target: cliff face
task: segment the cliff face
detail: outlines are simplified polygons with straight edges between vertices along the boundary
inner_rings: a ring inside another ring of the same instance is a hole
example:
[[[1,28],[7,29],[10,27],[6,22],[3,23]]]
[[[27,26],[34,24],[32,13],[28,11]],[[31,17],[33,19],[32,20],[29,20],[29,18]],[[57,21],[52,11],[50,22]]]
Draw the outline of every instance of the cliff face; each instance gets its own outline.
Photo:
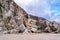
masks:
[[[33,16],[26,13],[28,12],[26,12],[20,7],[12,0],[0,0],[0,33],[17,33],[28,32],[32,33],[33,31],[33,33],[38,32],[36,33],[45,32],[54,32],[58,30],[58,24],[55,22],[51,22],[45,19],[45,18]]]

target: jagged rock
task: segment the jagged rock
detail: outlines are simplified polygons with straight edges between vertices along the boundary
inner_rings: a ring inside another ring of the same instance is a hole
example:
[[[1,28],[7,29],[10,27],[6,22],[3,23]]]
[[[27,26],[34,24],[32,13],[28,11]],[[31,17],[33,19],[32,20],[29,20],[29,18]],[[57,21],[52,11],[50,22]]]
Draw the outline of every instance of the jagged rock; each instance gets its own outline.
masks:
[[[56,32],[55,30],[56,33],[60,33],[60,25],[59,23],[57,30]]]
[[[51,27],[47,26],[44,31],[44,32],[49,33],[51,32],[50,28]]]
[[[20,31],[18,32],[21,33],[25,31],[25,26],[22,24],[15,29]]]
[[[4,22],[2,21],[0,21],[0,27],[4,26]]]
[[[19,33],[19,30],[13,29],[8,31],[11,33],[9,34]]]
[[[1,26],[0,29],[1,32],[3,30]]]
[[[3,34],[9,34],[7,33],[11,34],[10,33],[7,29],[7,31],[0,32]]]
[[[53,26],[57,29],[59,26],[59,24],[54,21],[53,24]]]
[[[22,21],[21,17],[17,16],[15,16],[15,21],[18,26],[22,24],[23,24],[23,19]]]
[[[44,18],[31,15],[27,13],[24,9],[20,7],[12,0],[0,0],[0,24],[1,30],[6,31],[3,33],[18,33],[16,32],[20,33],[25,31],[26,33],[28,30],[29,34],[31,31],[36,33],[37,31],[37,33],[44,32],[54,32],[59,31],[59,25],[55,22],[51,22],[47,20]],[[26,30],[26,28],[27,28],[27,29]]]
[[[37,29],[35,28],[31,28],[31,32],[33,33],[36,33],[37,31]]]
[[[28,30],[29,29],[24,29],[26,30],[22,33],[27,34],[29,33]]]
[[[50,25],[49,26],[51,31],[53,32],[57,30],[58,29],[54,27],[56,26],[52,25],[55,23],[50,22]]]

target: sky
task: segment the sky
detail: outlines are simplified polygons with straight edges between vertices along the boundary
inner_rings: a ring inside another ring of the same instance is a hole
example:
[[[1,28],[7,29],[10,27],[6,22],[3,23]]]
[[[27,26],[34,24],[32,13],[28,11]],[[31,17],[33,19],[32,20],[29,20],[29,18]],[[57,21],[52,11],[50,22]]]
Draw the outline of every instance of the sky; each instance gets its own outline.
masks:
[[[35,16],[46,18],[47,20],[59,22],[60,24],[60,0],[13,0],[21,7],[28,13]]]

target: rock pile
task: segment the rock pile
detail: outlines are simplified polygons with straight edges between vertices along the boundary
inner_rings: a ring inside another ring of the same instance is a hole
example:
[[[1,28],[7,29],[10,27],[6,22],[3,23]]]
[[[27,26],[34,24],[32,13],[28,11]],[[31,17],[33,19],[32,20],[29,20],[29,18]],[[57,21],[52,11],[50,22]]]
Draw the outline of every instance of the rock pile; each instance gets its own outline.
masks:
[[[23,32],[31,33],[35,33],[48,32],[46,33],[50,32],[48,33],[55,32],[59,32],[59,27],[58,23],[54,22],[51,22],[45,19],[45,18],[33,16],[24,11],[21,7],[20,7],[12,0],[0,0],[0,33],[25,33]]]

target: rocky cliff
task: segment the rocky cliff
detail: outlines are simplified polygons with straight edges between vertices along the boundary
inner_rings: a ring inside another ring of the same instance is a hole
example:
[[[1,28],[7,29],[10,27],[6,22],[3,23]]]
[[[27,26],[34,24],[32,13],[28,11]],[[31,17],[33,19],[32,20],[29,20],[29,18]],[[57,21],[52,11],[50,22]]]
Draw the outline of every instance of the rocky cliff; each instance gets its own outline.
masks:
[[[28,14],[25,10],[20,7],[12,0],[0,0],[0,33],[22,33],[26,32],[31,33],[36,33],[47,32],[51,32],[49,33],[54,32],[58,32],[59,25],[57,25],[59,24],[55,22],[51,22],[47,20],[44,18],[35,16]]]

